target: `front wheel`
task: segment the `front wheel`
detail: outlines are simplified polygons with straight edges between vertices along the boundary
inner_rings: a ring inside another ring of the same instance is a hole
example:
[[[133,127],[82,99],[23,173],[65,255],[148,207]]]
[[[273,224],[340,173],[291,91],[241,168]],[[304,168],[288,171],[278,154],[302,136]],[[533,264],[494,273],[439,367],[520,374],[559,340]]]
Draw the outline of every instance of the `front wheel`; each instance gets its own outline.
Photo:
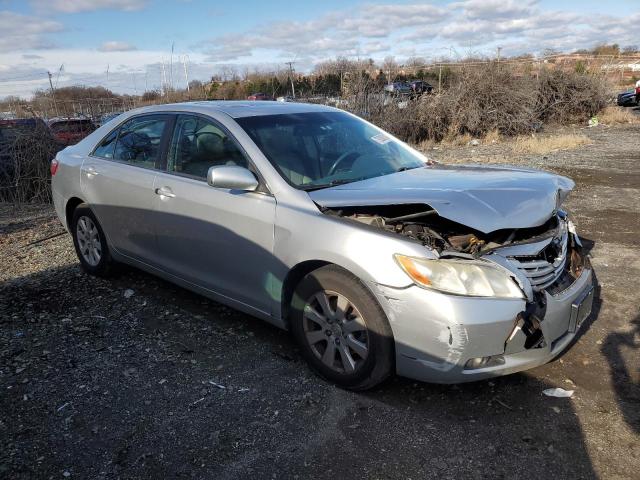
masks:
[[[329,265],[309,273],[300,283],[295,291],[292,303],[291,328],[294,336],[301,347],[303,355],[313,369],[323,377],[342,387],[354,390],[364,390],[374,387],[392,374],[394,367],[394,345],[393,336],[385,314],[372,293],[354,276],[340,267]]]
[[[82,267],[88,273],[98,276],[106,276],[112,271],[113,261],[111,258],[104,233],[96,217],[87,204],[79,204],[74,211],[70,227],[76,252]]]

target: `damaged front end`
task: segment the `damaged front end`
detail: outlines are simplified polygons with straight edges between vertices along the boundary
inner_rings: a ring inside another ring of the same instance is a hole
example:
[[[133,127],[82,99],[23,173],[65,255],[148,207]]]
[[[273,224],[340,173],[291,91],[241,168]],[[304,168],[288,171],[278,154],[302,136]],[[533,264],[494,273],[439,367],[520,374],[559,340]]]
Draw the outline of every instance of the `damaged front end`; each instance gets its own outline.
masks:
[[[512,325],[505,329],[503,348],[486,356],[465,360],[465,370],[472,370],[499,366],[503,356],[525,351],[539,349],[553,350],[566,334],[575,332],[585,315],[584,311],[571,314],[566,327],[551,324],[547,319],[548,303],[562,298],[564,292],[570,290],[586,269],[590,269],[589,261],[571,221],[563,210],[555,210],[542,225],[525,228],[502,229],[487,233],[473,229],[443,217],[435,210],[424,204],[322,208],[325,214],[360,223],[419,242],[434,252],[437,258],[490,262],[505,269],[521,289],[525,300],[525,308],[514,316]]]

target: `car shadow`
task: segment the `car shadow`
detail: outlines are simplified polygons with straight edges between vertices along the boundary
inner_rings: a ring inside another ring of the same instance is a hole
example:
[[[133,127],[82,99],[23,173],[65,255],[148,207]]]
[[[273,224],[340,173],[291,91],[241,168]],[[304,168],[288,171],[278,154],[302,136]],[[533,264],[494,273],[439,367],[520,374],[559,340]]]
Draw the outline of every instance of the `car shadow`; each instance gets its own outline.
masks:
[[[359,393],[340,390],[310,373],[287,332],[128,266],[114,278],[105,280],[85,275],[75,264],[30,275],[0,285],[1,362],[12,367],[11,375],[0,377],[2,422],[7,426],[1,445],[0,464],[16,478],[43,477],[70,470],[75,476],[94,477],[102,475],[146,478],[197,476],[204,478],[271,477],[298,478],[357,477],[423,478],[453,475],[457,478],[508,478],[552,475],[562,478],[596,478],[578,419],[570,400],[543,396],[541,391],[554,386],[524,373],[463,385],[434,385],[393,378],[371,392]],[[29,382],[23,383],[25,364]]]
[[[600,349],[607,360],[610,372],[611,383],[615,394],[618,405],[627,424],[636,434],[640,434],[640,367],[636,360],[640,357],[640,313],[630,324],[630,328],[625,332],[612,332],[608,334]]]

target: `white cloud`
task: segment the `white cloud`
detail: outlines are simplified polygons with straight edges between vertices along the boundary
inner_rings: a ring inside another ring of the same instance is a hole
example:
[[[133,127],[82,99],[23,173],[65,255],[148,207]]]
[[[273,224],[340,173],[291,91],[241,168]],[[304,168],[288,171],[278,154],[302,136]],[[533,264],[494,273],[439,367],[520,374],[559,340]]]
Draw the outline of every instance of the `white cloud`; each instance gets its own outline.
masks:
[[[162,60],[165,64],[167,80],[170,76],[169,52],[144,50],[102,52],[91,49],[50,49],[37,52],[42,58],[36,61],[26,61],[22,58],[25,52],[12,52],[2,56],[0,67],[0,98],[10,95],[29,96],[37,89],[49,87],[47,71],[53,72],[53,83],[59,87],[74,85],[103,86],[118,92],[131,94],[144,92],[145,88],[152,89],[160,87],[161,81]],[[216,65],[205,62],[203,54],[190,53],[189,73],[190,79],[209,79],[216,71]],[[174,85],[184,89],[185,83],[183,66],[177,51],[173,58],[173,73]],[[58,75],[60,66],[64,61],[64,70]],[[106,73],[109,66],[108,78]],[[30,50],[27,55],[33,54]]]
[[[468,0],[450,4],[453,9],[460,9],[465,17],[471,19],[478,19],[493,20],[503,18],[523,17],[534,13],[534,7],[538,4],[538,0]]]
[[[548,48],[565,51],[592,47],[598,43],[638,44],[637,27],[640,23],[640,11],[605,15],[589,14],[580,9],[553,10],[534,0],[465,0],[446,3],[376,4],[331,11],[306,21],[281,20],[203,40],[191,47],[189,72],[192,79],[206,79],[228,65],[241,72],[246,66],[271,64],[283,68],[283,61],[295,60],[298,72],[310,69],[314,63],[339,55],[381,58],[394,54],[401,60],[409,56],[419,56],[429,60],[463,52],[478,55],[494,55],[496,46],[503,46],[503,54],[541,53]],[[64,28],[60,23],[38,17],[0,11],[0,97],[11,93],[30,94],[34,84],[48,85],[46,70],[57,71],[62,62],[66,69],[60,77],[60,86],[76,83],[101,84],[118,92],[130,93],[160,86],[161,59],[169,66],[169,51],[138,50],[124,41],[134,37],[125,37],[96,46],[87,42],[86,48],[54,49],[47,40]],[[106,8],[126,10],[143,8],[146,0],[32,0],[46,8],[68,12],[74,12]],[[177,65],[179,56],[177,51],[173,58],[175,83],[184,82],[182,65]],[[105,73],[108,64],[110,68],[108,84]],[[18,82],[2,81],[18,77]],[[184,8],[196,8],[193,4]]]
[[[27,15],[6,11],[0,11],[0,52],[40,48],[46,48],[51,45],[45,40],[44,35],[48,33],[60,32],[64,27],[58,22]]]
[[[66,13],[74,13],[92,11],[105,9],[109,9],[125,11],[133,11],[142,9],[147,4],[146,0],[31,0],[31,3],[35,10],[41,11],[45,10]]]
[[[303,57],[313,61],[318,61],[334,55],[377,56],[413,51],[417,55],[434,58],[441,55],[443,50],[457,48],[478,54],[494,52],[497,42],[520,49],[511,53],[538,53],[549,47],[568,49],[587,48],[597,43],[617,42],[623,45],[638,43],[634,38],[633,14],[619,17],[587,14],[580,11],[556,11],[544,9],[538,0],[464,0],[438,6],[429,3],[368,5],[331,12],[310,21],[280,21],[263,24],[250,30],[216,37],[194,46],[207,54],[209,60],[217,62],[251,61],[266,56],[284,59]]]
[[[447,19],[450,15],[448,9],[427,4],[389,5],[370,5],[361,8],[330,12],[316,19],[308,21],[279,21],[263,25],[251,31],[221,36],[202,43],[201,45],[212,61],[226,61],[252,56],[257,49],[271,49],[280,51],[282,55],[293,57],[302,55],[314,59],[321,59],[333,54],[354,55],[367,55],[380,51],[378,48],[372,50],[370,40],[375,39],[380,46],[380,39],[386,39],[396,31],[428,25],[435,25]]]
[[[102,44],[98,49],[99,51],[104,52],[118,52],[131,51],[136,50],[136,47],[128,43],[120,41],[107,41]]]

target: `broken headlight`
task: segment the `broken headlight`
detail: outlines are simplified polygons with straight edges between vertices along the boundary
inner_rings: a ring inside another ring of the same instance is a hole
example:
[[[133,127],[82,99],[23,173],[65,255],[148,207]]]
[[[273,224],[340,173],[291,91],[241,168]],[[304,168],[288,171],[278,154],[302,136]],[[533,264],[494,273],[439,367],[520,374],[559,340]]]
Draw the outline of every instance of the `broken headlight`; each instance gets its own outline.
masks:
[[[418,286],[453,294],[479,297],[524,298],[523,293],[512,277],[499,267],[488,264],[484,262],[459,260],[436,260],[412,257],[396,254],[394,256],[399,265]]]

